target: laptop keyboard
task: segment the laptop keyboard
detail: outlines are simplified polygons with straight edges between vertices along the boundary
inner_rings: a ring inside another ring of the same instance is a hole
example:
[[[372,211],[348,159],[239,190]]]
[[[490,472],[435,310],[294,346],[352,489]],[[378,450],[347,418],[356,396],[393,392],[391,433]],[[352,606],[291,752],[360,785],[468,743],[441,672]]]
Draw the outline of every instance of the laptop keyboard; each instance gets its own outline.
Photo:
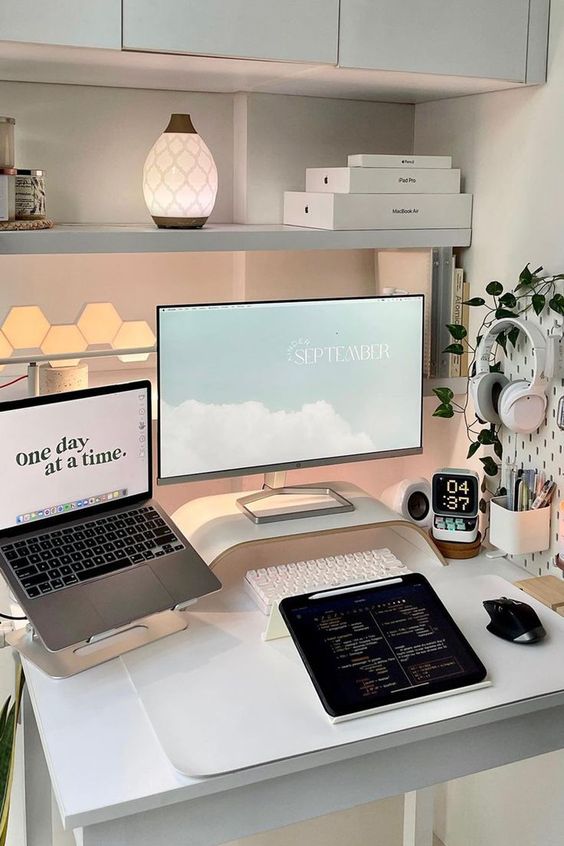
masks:
[[[34,598],[74,585],[159,557],[184,549],[184,545],[157,511],[151,506],[144,506],[134,510],[103,516],[93,520],[0,546],[0,550],[9,563],[29,598]]]

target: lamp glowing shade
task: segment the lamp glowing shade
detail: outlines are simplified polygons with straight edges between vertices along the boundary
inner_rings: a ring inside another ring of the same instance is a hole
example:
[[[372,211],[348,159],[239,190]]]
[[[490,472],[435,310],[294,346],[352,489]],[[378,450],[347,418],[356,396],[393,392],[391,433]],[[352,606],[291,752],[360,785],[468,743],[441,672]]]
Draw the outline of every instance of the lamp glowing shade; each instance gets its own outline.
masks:
[[[41,347],[43,354],[64,354],[76,352],[77,353],[83,352],[87,347],[87,342],[77,326],[73,324],[67,325],[52,325],[42,343]],[[74,359],[50,360],[51,367],[73,367],[79,364],[80,358]]]
[[[146,204],[153,219],[159,228],[202,228],[214,207],[218,186],[217,169],[211,152],[194,128],[189,115],[173,114],[167,127],[151,149],[145,162],[143,176],[143,191]]]
[[[114,349],[152,346],[155,342],[155,335],[146,321],[124,321],[112,343]],[[144,361],[148,359],[150,353],[141,353],[118,356],[119,360],[123,362],[127,362]]]

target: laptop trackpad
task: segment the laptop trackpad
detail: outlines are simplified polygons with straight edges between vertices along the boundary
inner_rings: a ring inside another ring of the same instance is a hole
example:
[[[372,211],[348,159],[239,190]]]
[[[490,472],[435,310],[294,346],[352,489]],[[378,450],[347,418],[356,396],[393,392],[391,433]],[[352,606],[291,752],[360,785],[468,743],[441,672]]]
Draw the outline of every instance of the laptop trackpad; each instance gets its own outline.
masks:
[[[109,628],[114,628],[144,616],[173,607],[174,600],[156,577],[148,565],[144,565],[89,584],[89,597],[97,611],[102,616]]]

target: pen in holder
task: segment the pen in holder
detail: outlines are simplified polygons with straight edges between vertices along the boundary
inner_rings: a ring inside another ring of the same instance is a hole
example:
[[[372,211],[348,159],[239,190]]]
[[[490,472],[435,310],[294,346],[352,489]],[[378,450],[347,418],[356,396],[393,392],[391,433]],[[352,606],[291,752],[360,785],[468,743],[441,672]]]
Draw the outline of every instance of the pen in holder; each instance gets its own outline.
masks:
[[[518,555],[548,550],[550,544],[550,531],[551,507],[546,507],[521,511],[515,511],[507,509],[507,496],[493,498],[490,503],[490,518],[489,535],[491,544],[507,554]]]

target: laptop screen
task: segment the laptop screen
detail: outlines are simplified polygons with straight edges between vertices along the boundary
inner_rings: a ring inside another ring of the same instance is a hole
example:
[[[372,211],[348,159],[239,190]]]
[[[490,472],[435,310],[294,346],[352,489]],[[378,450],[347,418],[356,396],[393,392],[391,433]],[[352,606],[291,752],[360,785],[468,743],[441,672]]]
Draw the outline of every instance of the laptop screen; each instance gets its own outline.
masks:
[[[0,531],[15,528],[38,528],[43,521],[72,516],[81,512],[120,504],[120,500],[148,493],[150,488],[150,385],[144,381],[130,384],[65,395],[61,394],[0,405],[0,465],[2,469],[2,484],[0,488]]]

